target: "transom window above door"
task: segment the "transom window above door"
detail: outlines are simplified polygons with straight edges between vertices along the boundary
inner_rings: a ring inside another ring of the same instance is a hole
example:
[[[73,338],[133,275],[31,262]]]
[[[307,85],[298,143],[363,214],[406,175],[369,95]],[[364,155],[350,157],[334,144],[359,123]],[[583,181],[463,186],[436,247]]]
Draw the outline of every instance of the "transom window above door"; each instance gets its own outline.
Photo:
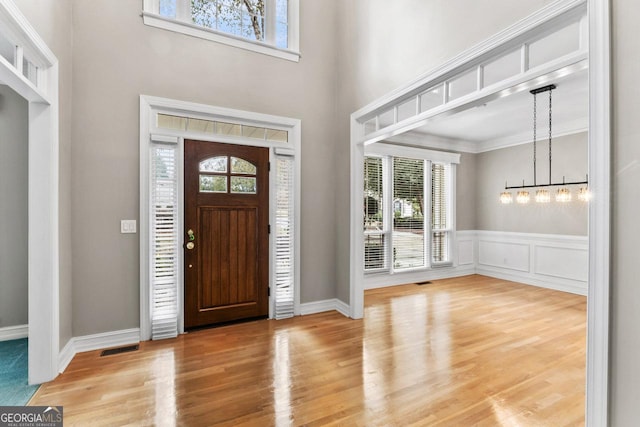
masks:
[[[244,159],[231,156],[218,156],[202,160],[199,164],[199,191],[202,193],[221,193],[244,194],[257,194],[257,167],[252,163]]]
[[[144,0],[144,10],[143,15],[145,24],[184,33],[189,35],[207,39],[295,61],[299,59],[298,49],[297,0]]]

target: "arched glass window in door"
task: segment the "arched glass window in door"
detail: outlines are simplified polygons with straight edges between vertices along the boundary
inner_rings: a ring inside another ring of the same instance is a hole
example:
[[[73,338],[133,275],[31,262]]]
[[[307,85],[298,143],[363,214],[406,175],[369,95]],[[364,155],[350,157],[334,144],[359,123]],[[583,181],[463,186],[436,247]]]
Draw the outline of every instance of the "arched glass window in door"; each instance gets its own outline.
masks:
[[[222,156],[218,156],[206,159],[200,162],[199,167],[200,177],[199,175],[200,192],[211,193],[255,194],[257,193],[257,177],[256,179],[257,168],[254,164],[242,158]]]

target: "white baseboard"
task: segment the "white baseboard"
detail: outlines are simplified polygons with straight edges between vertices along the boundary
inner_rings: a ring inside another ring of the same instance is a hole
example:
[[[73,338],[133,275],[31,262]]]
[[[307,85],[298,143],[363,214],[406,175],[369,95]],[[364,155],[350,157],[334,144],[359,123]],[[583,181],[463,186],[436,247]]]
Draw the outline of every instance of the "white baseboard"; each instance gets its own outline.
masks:
[[[426,281],[458,277],[475,274],[475,265],[465,265],[456,267],[441,267],[425,270],[416,271],[404,273],[387,274],[373,275],[365,276],[365,282],[364,286],[365,290],[374,289],[405,284]]]
[[[588,290],[581,282],[572,283],[564,282],[553,278],[542,280],[522,274],[512,272],[508,273],[484,267],[477,267],[477,274],[500,279],[548,289],[571,293],[579,295],[587,296]]]
[[[140,342],[140,328],[133,328],[131,329],[123,330],[76,337],[72,338],[65,346],[59,355],[59,372],[62,373],[66,368],[76,354],[84,352],[97,350],[127,345],[136,344]]]
[[[140,342],[140,328],[134,328],[132,329],[122,330],[77,337],[73,338],[75,352],[78,353],[126,345],[135,344]]]
[[[18,339],[27,338],[28,336],[28,325],[15,325],[17,326],[12,326],[0,328],[0,341],[6,341]]]
[[[305,303],[300,304],[300,315],[307,315],[325,312],[335,310],[349,318],[350,309],[348,305],[338,299],[334,298],[335,299],[330,299]]]

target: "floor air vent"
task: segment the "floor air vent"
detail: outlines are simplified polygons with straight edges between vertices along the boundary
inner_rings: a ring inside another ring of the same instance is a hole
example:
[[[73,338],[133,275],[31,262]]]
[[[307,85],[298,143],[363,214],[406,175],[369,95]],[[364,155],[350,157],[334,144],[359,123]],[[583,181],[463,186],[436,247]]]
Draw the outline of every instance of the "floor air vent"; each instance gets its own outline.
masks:
[[[420,286],[425,285],[432,284],[432,282],[430,281],[425,281],[421,282],[417,282],[416,284]]]
[[[134,345],[126,346],[123,347],[115,348],[104,350],[101,352],[100,356],[107,356],[119,354],[123,353],[136,351],[140,348],[138,344]]]

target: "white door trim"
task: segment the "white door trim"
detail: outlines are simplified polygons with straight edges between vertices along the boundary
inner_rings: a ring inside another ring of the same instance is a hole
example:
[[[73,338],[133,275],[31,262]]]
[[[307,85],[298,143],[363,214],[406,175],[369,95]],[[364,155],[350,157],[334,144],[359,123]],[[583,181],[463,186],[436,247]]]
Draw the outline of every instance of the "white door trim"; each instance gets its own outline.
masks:
[[[9,86],[29,102],[28,173],[28,308],[29,323],[28,374],[30,384],[38,384],[54,379],[58,372],[59,338],[59,250],[58,187],[59,183],[58,156],[59,134],[58,103],[58,60],[17,7],[11,0],[0,0],[0,36],[16,45],[16,61],[12,64],[0,56],[0,81]],[[24,76],[23,70],[22,56],[38,67],[36,84]]]
[[[157,141],[161,139],[178,144],[179,162],[183,162],[184,139],[191,139],[251,146],[266,147],[270,149],[270,161],[274,161],[274,155],[285,152],[294,157],[295,165],[294,217],[295,225],[294,235],[295,267],[294,300],[294,314],[300,314],[300,226],[301,164],[301,120],[251,112],[151,96],[141,95],[140,100],[140,329],[140,340],[150,340],[151,332],[149,274],[150,270],[149,215],[149,145],[152,138]],[[239,123],[262,127],[288,130],[288,143],[273,142],[241,137],[216,135],[158,128],[153,118],[159,112],[169,114],[206,120]],[[179,278],[179,333],[184,333],[184,294],[184,279],[181,270]],[[275,205],[275,168],[271,169],[270,176],[270,223],[274,225]],[[272,233],[270,237],[269,265],[270,269],[270,286],[275,283],[273,266],[275,240]],[[184,200],[183,181],[179,181],[178,199],[180,203],[178,225],[182,227],[184,216],[183,206]],[[270,318],[273,317],[273,298],[270,298]],[[183,266],[183,253],[179,250],[179,265]],[[180,180],[183,179],[182,163],[179,167]]]

